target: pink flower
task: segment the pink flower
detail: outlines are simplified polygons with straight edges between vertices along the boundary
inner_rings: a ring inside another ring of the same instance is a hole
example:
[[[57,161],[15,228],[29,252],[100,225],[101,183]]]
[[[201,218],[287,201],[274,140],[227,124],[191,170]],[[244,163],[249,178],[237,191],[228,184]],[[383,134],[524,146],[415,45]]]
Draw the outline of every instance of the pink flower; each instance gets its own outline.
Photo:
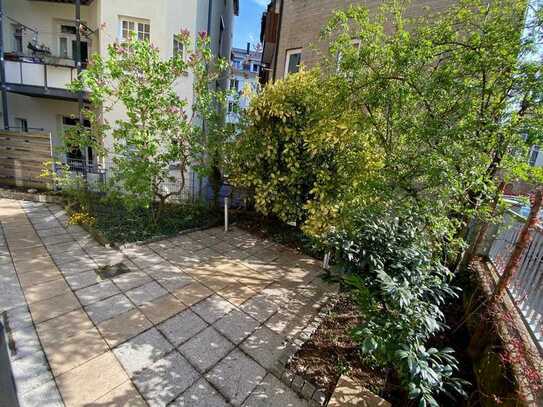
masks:
[[[205,41],[208,37],[208,33],[204,31],[200,32],[198,34],[200,40]]]
[[[187,41],[190,37],[190,31],[187,29],[181,29],[178,35],[180,40],[183,41]]]

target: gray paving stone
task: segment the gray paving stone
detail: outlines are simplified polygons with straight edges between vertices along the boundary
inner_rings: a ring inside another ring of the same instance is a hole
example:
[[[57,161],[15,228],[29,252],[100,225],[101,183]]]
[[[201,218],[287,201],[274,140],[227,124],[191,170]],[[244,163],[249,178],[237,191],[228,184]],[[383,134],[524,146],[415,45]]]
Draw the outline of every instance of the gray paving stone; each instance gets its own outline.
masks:
[[[84,272],[65,276],[66,280],[72,289],[76,290],[88,287],[103,280],[98,276],[94,270]]]
[[[265,326],[263,326],[258,329],[241,344],[241,349],[247,353],[268,370],[272,368],[274,364],[285,350],[287,344],[284,338],[274,332]]]
[[[126,291],[126,295],[137,305],[142,305],[151,301],[168,293],[169,292],[154,281],[148,283],[136,288]]]
[[[248,314],[259,321],[263,323],[278,310],[278,306],[271,301],[263,295],[257,295],[244,303],[240,308]]]
[[[150,329],[124,343],[113,351],[125,369],[131,374],[133,374],[151,365],[162,357],[174,347],[159,333],[155,327]]]
[[[239,344],[252,333],[260,324],[259,322],[247,314],[239,310],[235,309],[214,324],[215,328],[235,344]]]
[[[64,407],[64,403],[63,403],[58,390],[54,381],[52,380],[43,384],[37,388],[29,392],[22,396],[20,400],[20,407]]]
[[[54,235],[46,236],[41,236],[43,242],[47,247],[65,243],[74,242],[73,237],[69,234],[65,232],[64,233],[52,234]]]
[[[12,359],[13,360],[25,357],[33,354],[37,352],[41,352],[41,346],[33,326],[28,326],[28,327],[12,331],[11,334],[11,338],[13,342],[14,347],[9,346],[9,352]]]
[[[0,311],[8,310],[16,307],[21,306],[26,304],[23,293],[21,289],[17,278],[14,272],[8,274],[4,273],[0,274]]]
[[[80,246],[72,238],[70,241],[56,244],[48,245],[47,249],[52,256],[55,255],[78,253],[82,250]]]
[[[43,239],[48,237],[62,235],[67,235],[71,237],[62,226],[51,228],[49,229],[37,230],[37,234]]]
[[[235,346],[212,327],[209,327],[179,347],[179,351],[201,372],[205,372],[231,351]]]
[[[162,323],[157,327],[166,337],[170,342],[177,346],[185,342],[204,329],[209,325],[196,314],[189,309],[186,310]]]
[[[6,315],[5,322],[11,331],[24,328],[32,325],[32,320],[30,312],[27,306],[23,305],[6,311]]]
[[[76,263],[81,262],[81,259],[85,258],[86,254],[83,250],[79,248],[80,249],[73,249],[68,252],[55,253],[51,253],[51,257],[57,265]]]
[[[161,285],[171,292],[177,289],[188,285],[194,282],[194,279],[187,275],[181,272],[165,271],[161,273],[154,273],[153,276]]]
[[[58,269],[65,275],[75,274],[95,269],[99,266],[87,256],[83,256],[85,257],[80,258],[68,263],[57,263]]]
[[[148,275],[141,271],[133,271],[126,273],[112,279],[115,284],[123,291],[129,290],[133,288],[141,286],[151,281],[151,279]]]
[[[114,295],[121,291],[110,281],[106,280],[92,286],[87,287],[79,290],[75,292],[80,301],[83,305],[88,305],[92,303],[96,302],[100,300]]]
[[[39,387],[43,384],[53,379],[53,378],[43,352],[40,351],[16,360],[12,361],[11,365],[13,377],[17,386],[17,390],[19,394],[25,394]]]
[[[173,400],[184,391],[188,388],[198,379],[199,374],[176,350],[134,376],[134,382],[150,406],[164,406]]]
[[[135,307],[133,305],[123,294],[119,294],[104,300],[94,303],[85,308],[90,318],[97,324],[106,320],[110,319],[127,311]]]
[[[267,407],[271,406],[292,407],[309,407],[310,405],[308,401],[300,399],[293,390],[289,388],[270,373],[268,373],[262,382],[258,385],[254,391],[243,404],[243,407]]]
[[[202,378],[175,400],[170,406],[175,407],[228,407],[229,405],[226,401],[206,380]]]
[[[193,311],[195,312],[207,322],[211,324],[221,318],[235,308],[232,304],[216,294],[210,297],[192,307]]]
[[[265,369],[263,368],[238,349],[235,349],[220,362],[206,375],[206,379],[215,386],[230,403],[235,406],[239,406],[261,381],[266,373]]]

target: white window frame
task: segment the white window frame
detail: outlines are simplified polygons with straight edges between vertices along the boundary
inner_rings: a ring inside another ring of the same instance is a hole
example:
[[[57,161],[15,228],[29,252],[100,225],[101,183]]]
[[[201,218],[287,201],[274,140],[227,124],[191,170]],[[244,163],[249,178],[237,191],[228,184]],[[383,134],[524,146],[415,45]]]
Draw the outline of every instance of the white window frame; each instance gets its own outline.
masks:
[[[290,49],[286,51],[285,65],[284,68],[284,78],[286,78],[289,74],[288,68],[289,66],[290,57],[293,55],[300,54],[300,63],[301,65],[302,56],[302,52],[303,48],[297,48],[293,49]],[[300,66],[299,64],[298,67]]]
[[[534,166],[537,164],[540,152],[541,152],[539,145],[533,145],[530,149],[529,157],[528,162],[530,166]]]
[[[135,33],[138,40],[145,40],[150,41],[151,39],[150,34],[151,36],[150,22],[149,20],[129,17],[123,16],[119,16],[119,37],[120,41],[126,41],[129,39],[130,33]],[[125,21],[127,27],[125,30],[124,26]]]

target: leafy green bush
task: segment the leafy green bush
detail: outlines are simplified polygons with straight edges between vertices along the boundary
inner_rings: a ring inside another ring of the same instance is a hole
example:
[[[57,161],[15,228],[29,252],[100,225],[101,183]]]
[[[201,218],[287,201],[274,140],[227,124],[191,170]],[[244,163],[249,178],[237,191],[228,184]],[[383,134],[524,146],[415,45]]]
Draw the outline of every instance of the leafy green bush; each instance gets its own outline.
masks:
[[[252,99],[251,104],[245,115],[245,125],[231,152],[229,173],[234,184],[254,191],[256,209],[266,215],[274,215],[284,222],[304,225],[309,234],[317,235],[331,225],[338,210],[342,191],[354,183],[363,183],[381,167],[379,159],[381,155],[358,129],[347,126],[353,119],[353,112],[345,113],[345,109],[336,108],[340,105],[332,82],[318,70],[303,71],[266,86],[261,93]]]
[[[447,300],[457,295],[454,288],[449,285],[451,272],[432,257],[432,252],[421,237],[421,231],[416,222],[407,217],[396,218],[387,214],[371,215],[360,214],[353,217],[351,229],[334,233],[328,241],[335,249],[335,260],[339,269],[347,273],[345,280],[353,289],[354,296],[365,318],[365,323],[353,332],[353,336],[360,344],[362,352],[377,366],[394,366],[398,372],[403,384],[408,390],[411,398],[419,399],[421,406],[437,406],[435,395],[453,390],[461,394],[463,381],[453,376],[458,366],[451,349],[426,348],[426,344],[430,338],[444,328],[444,316],[440,308]]]

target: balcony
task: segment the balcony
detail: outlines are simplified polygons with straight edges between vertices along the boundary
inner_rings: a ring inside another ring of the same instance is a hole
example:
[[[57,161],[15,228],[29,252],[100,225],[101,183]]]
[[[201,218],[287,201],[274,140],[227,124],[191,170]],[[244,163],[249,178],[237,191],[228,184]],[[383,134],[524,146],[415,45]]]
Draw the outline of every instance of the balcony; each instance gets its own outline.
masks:
[[[19,57],[5,53],[6,90],[10,92],[21,94],[29,96],[42,97],[65,100],[76,100],[78,95],[68,90],[69,83],[77,77],[77,71],[73,61],[60,60],[57,58],[43,58]]]

